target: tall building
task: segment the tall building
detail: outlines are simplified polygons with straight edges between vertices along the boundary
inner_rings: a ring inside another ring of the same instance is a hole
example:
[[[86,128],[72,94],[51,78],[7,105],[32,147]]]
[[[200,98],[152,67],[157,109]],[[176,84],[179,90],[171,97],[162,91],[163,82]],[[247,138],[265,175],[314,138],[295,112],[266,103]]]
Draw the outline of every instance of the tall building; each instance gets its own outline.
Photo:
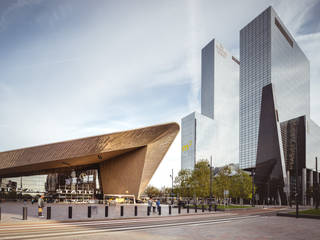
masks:
[[[214,39],[202,49],[201,68],[201,114],[197,112],[192,113],[182,119],[181,127],[181,142],[182,146],[181,155],[181,165],[182,169],[193,169],[195,163],[200,160],[208,159],[212,156],[214,165],[219,166],[238,162],[239,130],[239,61],[228,52],[220,43]]]
[[[320,153],[314,148],[320,144],[319,138],[314,135],[319,132],[319,128],[310,118],[310,68],[309,61],[279,17],[272,7],[269,7],[240,31],[240,147],[240,168],[250,170],[254,168],[256,172],[255,183],[260,186],[260,198],[271,199],[280,203],[288,200],[294,191],[293,187],[296,180],[294,172],[296,162],[298,158],[299,180],[302,186],[301,201],[306,202],[305,194],[308,182],[313,182],[313,172],[315,168],[315,156]]]

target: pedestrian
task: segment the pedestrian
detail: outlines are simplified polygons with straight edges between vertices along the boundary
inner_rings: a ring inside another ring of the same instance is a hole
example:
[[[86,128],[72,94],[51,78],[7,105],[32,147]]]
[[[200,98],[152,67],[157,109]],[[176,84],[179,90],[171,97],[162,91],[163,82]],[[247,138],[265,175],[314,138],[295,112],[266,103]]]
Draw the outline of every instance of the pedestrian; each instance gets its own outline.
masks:
[[[39,197],[38,202],[38,215],[39,217],[43,217],[44,200],[44,196],[42,195],[43,196]]]
[[[160,211],[160,202],[159,198],[156,202],[157,210],[159,214]]]
[[[153,213],[155,213],[156,209],[156,203],[157,202],[153,201],[152,202]]]
[[[149,211],[151,211],[152,203],[152,197],[150,197],[148,201],[148,205]]]

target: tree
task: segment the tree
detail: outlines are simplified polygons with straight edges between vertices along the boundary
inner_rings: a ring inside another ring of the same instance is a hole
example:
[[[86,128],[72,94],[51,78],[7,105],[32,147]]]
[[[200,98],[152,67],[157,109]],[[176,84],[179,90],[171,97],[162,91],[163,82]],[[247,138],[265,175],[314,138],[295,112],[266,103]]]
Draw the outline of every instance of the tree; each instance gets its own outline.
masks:
[[[191,177],[192,175],[191,170],[187,169],[184,169],[180,170],[177,177],[176,176],[174,181],[175,185],[175,190],[176,194],[179,194],[179,196],[184,197],[188,197],[190,196],[191,182]]]
[[[213,183],[213,191],[214,195],[220,199],[222,199],[226,196],[224,196],[224,192],[225,190],[229,190],[230,192],[231,182],[231,178],[230,173],[231,175],[231,170],[229,166],[224,166],[214,178]]]
[[[230,194],[230,196],[236,199],[242,198],[243,199],[247,199],[251,197],[252,193],[252,181],[250,175],[243,171],[239,169],[235,175],[231,177]]]
[[[206,160],[201,160],[195,164],[194,170],[192,172],[191,182],[192,190],[192,194],[195,194],[195,196],[204,198],[209,196],[210,190],[210,171],[209,162]]]
[[[144,194],[147,195],[149,197],[156,197],[160,195],[160,193],[159,189],[153,186],[150,185],[145,189]]]

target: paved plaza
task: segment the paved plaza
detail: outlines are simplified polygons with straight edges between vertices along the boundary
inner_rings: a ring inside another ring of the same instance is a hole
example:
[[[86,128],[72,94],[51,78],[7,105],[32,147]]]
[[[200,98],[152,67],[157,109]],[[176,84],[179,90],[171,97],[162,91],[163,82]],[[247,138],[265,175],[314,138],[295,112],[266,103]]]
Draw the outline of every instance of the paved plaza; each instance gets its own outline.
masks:
[[[41,222],[31,222],[23,224],[11,223],[12,224],[0,223],[0,239],[4,240],[21,239],[64,239],[68,240],[75,239],[91,240],[98,239],[125,239],[142,240],[146,239],[161,240],[199,239],[236,240],[267,240],[271,239],[292,240],[304,239],[313,240],[318,240],[320,235],[320,221],[315,219],[309,219],[281,217],[275,216],[276,210],[269,209],[269,210],[260,209],[234,213],[235,214],[215,214],[183,215],[166,217],[130,218],[114,220],[108,219],[100,221],[55,222],[47,223]]]
[[[273,240],[277,239],[282,240],[320,240],[320,220],[304,219],[300,219],[272,216],[266,216],[257,218],[243,220],[199,225],[181,226],[165,228],[155,228],[136,231],[117,232],[100,234],[80,237],[84,240],[102,239],[118,240],[122,239],[143,240],[151,239],[156,240],[176,240],[189,239],[200,240],[198,239],[207,240]],[[78,239],[75,237],[66,237],[65,239]]]

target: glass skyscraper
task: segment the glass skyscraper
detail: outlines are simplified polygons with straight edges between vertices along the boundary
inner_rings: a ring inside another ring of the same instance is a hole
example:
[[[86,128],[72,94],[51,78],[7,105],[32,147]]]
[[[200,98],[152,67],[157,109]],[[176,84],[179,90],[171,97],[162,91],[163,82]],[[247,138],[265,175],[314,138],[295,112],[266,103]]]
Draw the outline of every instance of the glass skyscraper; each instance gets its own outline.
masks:
[[[286,121],[304,115],[309,119],[310,117],[310,95],[309,64],[308,60],[280,19],[272,7],[269,7],[240,31],[240,58],[241,62],[240,71],[240,168],[250,168],[255,167],[256,159],[260,113],[262,88],[267,85],[272,83],[276,102],[276,110],[280,122]]]
[[[197,112],[192,113],[182,119],[181,136],[181,165],[182,169],[193,169],[194,165],[197,161],[205,159],[209,160],[212,155],[214,166],[220,166],[232,163],[237,163],[239,154],[239,86],[239,61],[228,52],[220,43],[214,39],[202,49],[201,74],[201,114]]]
[[[240,169],[256,169],[259,173],[257,177],[262,182],[273,182],[277,172],[281,181],[274,184],[278,189],[274,191],[273,197],[280,199],[281,191],[287,192],[287,198],[293,190],[292,186],[296,179],[293,173],[297,160],[299,165],[299,177],[302,188],[301,202],[306,203],[306,195],[307,183],[311,186],[314,179],[313,172],[315,168],[315,158],[320,152],[316,147],[320,145],[319,126],[310,119],[310,66],[309,61],[272,7],[269,7],[240,31],[240,147],[239,151],[240,163]],[[269,185],[265,190],[268,194],[268,199],[272,196]],[[264,171],[265,176],[260,175]]]

